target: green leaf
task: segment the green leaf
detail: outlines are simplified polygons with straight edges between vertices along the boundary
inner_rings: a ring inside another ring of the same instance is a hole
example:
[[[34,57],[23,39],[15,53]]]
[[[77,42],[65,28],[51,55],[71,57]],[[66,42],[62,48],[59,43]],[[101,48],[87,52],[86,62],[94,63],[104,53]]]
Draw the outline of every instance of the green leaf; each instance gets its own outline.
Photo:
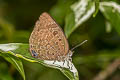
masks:
[[[56,4],[57,5],[54,5],[50,11],[51,16],[56,20],[56,22],[60,24],[61,26],[64,22],[64,19],[66,14],[66,10],[68,10],[70,6],[73,2],[76,2],[72,0],[65,0],[67,1],[63,0],[58,0]],[[66,5],[63,5],[64,4]]]
[[[0,53],[1,51],[0,55],[1,55],[5,56],[5,60],[7,56],[8,60],[8,61],[12,61],[13,59],[13,62],[12,63],[16,66],[20,73],[23,71],[24,71],[22,65],[20,64],[21,62],[19,58],[21,58],[27,61],[31,62],[35,62],[43,64],[45,66],[58,69],[64,73],[70,80],[79,80],[78,73],[76,69],[71,61],[64,61],[66,62],[60,61],[62,62],[57,61],[53,61],[43,60],[37,59],[32,57],[29,51],[29,46],[28,44],[16,43],[11,43],[7,44],[0,44]]]
[[[97,14],[99,10],[99,0],[95,0],[95,11],[93,15],[94,18]]]
[[[2,62],[0,62],[0,80],[13,80],[13,79],[9,72],[9,68],[7,64],[8,63]]]
[[[93,2],[90,0],[79,0],[79,1],[75,3],[72,5],[71,6],[71,12],[70,10],[66,17],[65,22],[65,30],[64,28],[66,36],[69,37],[72,32],[86,21],[89,19],[94,12],[95,11],[95,7],[94,2]]]
[[[120,34],[120,5],[114,2],[101,2],[100,5],[100,10],[108,21],[113,25],[111,26],[114,26],[117,32]]]
[[[70,76],[74,74],[72,73],[67,69],[61,69],[61,72],[65,73],[63,74],[65,75],[71,80],[79,80],[79,78],[78,73],[75,73],[75,76]]]
[[[9,44],[5,44],[4,46],[4,44],[0,44],[0,49],[3,51],[0,51],[2,53],[1,56],[5,58],[3,59],[5,59],[13,65],[14,65],[15,68],[19,71],[23,78],[25,80],[25,75],[22,62],[21,61],[18,57],[11,55],[12,54],[16,55],[9,50],[13,50],[18,48],[17,47],[14,43],[14,45]],[[6,52],[7,52],[7,53],[6,54]]]
[[[25,73],[24,72],[23,65],[20,59],[16,57],[9,54],[5,54],[7,55],[3,55],[1,56],[5,58],[4,59],[11,63],[20,73],[24,80],[25,80]]]

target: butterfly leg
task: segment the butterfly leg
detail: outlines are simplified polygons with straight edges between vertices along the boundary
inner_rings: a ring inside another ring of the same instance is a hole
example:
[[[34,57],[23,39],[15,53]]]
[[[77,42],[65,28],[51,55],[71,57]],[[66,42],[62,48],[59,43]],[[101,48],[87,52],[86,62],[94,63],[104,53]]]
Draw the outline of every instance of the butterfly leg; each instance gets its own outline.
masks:
[[[71,68],[70,65],[69,61],[67,61],[67,65],[69,69]]]
[[[55,64],[56,60],[54,60],[53,64]]]
[[[71,71],[73,69],[73,65],[71,65]]]
[[[65,60],[63,60],[63,67],[65,63]]]

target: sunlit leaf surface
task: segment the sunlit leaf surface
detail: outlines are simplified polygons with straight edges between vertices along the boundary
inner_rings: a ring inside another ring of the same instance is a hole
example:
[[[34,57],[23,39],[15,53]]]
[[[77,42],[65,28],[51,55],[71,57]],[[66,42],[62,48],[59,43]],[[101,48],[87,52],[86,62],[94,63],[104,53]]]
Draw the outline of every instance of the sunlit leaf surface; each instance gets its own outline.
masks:
[[[7,44],[0,44],[1,55],[3,55],[5,59],[12,63],[18,70],[20,72],[24,79],[25,79],[25,78],[22,62],[20,61],[20,57],[21,58],[30,62],[35,62],[40,63],[48,67],[57,68],[55,69],[60,69],[60,71],[64,73],[70,80],[79,80],[78,73],[76,69],[71,61],[67,62],[69,61],[62,62],[61,60],[61,62],[57,61],[53,62],[55,61],[50,61],[37,59],[32,57],[29,52],[29,48],[28,44],[16,43],[11,43]]]
[[[79,1],[75,3],[72,5],[71,6],[71,11],[67,14],[65,22],[65,33],[68,38],[72,32],[87,20],[89,19],[94,12],[95,11],[95,7],[94,2],[93,2],[90,0],[79,0]]]
[[[120,5],[114,2],[101,2],[100,5],[100,9],[103,14],[108,21],[113,25],[111,26],[114,26],[117,32],[120,34]]]

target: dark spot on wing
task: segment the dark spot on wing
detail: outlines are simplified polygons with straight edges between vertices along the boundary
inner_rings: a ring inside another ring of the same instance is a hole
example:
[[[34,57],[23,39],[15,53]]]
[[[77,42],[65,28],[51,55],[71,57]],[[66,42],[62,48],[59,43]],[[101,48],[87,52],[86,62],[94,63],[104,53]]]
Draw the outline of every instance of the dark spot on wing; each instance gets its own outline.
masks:
[[[37,57],[38,55],[34,50],[30,50],[32,51],[32,55],[33,57]]]
[[[57,30],[56,32],[55,30],[53,33],[54,36],[58,34]]]
[[[61,39],[57,39],[60,41],[61,41]]]

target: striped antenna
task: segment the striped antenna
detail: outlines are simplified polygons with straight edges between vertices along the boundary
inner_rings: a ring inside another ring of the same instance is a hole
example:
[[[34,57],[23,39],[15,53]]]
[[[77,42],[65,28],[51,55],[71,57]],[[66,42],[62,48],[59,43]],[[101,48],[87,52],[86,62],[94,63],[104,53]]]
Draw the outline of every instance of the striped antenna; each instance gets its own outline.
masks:
[[[83,42],[77,45],[70,50],[72,51],[76,48],[87,42],[89,40],[84,40]]]

